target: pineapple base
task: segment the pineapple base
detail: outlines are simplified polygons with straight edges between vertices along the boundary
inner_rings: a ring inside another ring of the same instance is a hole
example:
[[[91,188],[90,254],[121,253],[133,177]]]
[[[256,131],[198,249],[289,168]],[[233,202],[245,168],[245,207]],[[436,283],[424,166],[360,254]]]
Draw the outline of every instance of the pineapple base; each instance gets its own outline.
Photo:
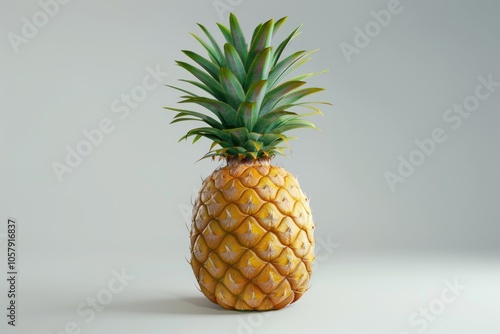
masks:
[[[270,164],[269,159],[245,162],[229,161],[227,165],[216,170],[204,181],[193,209],[193,221],[191,231],[191,265],[202,292],[208,299],[226,309],[263,311],[280,309],[300,299],[308,288],[314,259],[314,225],[308,200],[301,190],[295,177],[282,168]]]

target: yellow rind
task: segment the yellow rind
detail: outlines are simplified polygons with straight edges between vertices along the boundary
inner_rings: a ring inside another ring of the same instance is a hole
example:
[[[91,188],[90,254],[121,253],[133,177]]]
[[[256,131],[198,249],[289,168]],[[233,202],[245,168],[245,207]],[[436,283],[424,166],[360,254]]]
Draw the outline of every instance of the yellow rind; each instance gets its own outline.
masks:
[[[254,161],[227,165],[216,170],[204,181],[193,209],[193,221],[191,235],[191,265],[201,290],[208,299],[226,309],[263,311],[282,308],[298,300],[308,290],[314,258],[314,225],[308,200],[301,190],[295,177],[282,168],[270,165],[268,161]]]

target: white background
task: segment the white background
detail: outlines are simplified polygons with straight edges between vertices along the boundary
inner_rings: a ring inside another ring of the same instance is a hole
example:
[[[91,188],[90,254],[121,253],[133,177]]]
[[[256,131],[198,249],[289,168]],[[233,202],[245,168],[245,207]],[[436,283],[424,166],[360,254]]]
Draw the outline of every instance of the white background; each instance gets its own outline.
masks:
[[[202,180],[221,163],[206,160],[195,163],[208,149],[209,143],[176,142],[193,124],[168,125],[174,114],[161,108],[175,105],[179,94],[163,85],[189,76],[173,64],[176,59],[186,60],[180,49],[203,50],[187,32],[201,33],[195,23],[201,22],[217,35],[215,21],[227,22],[228,12],[214,6],[213,1],[71,1],[58,7],[54,15],[23,43],[13,47],[12,34],[22,35],[23,26],[42,10],[38,1],[1,1],[0,80],[0,254],[5,265],[5,237],[7,216],[16,218],[19,225],[18,328],[9,328],[2,310],[0,332],[25,333],[62,333],[68,323],[75,322],[83,333],[190,333],[197,329],[209,333],[333,332],[338,333],[419,333],[423,326],[409,323],[409,317],[430,305],[438,305],[447,280],[467,287],[426,324],[425,333],[495,333],[499,331],[500,231],[499,121],[500,86],[456,129],[443,118],[448,109],[474,95],[480,76],[500,82],[499,5],[497,1],[451,1],[401,0],[398,13],[348,60],[341,49],[342,42],[355,46],[356,27],[362,30],[375,19],[372,13],[387,9],[387,1],[307,1],[220,0],[231,6],[248,34],[255,25],[272,17],[290,16],[280,36],[304,22],[301,35],[292,42],[290,51],[320,49],[303,71],[330,70],[310,82],[328,90],[317,97],[335,104],[323,110],[325,116],[314,119],[322,131],[297,130],[291,158],[276,158],[276,162],[298,176],[304,191],[311,196],[320,256],[310,291],[298,303],[279,312],[254,315],[224,311],[209,302],[198,292],[188,263],[188,215],[190,200]],[[54,162],[65,163],[68,147],[75,149],[85,137],[81,131],[96,129],[104,118],[112,122],[112,131],[60,182],[53,168]],[[435,128],[442,128],[447,138],[401,183],[397,183],[392,191],[383,174],[397,173],[400,155],[406,159],[418,148],[414,141],[429,139]],[[91,321],[75,312],[78,306],[106,289],[115,269],[136,277]],[[157,67],[168,74],[126,115],[111,106],[142,85],[145,75]],[[1,310],[7,304],[5,279],[0,285]]]

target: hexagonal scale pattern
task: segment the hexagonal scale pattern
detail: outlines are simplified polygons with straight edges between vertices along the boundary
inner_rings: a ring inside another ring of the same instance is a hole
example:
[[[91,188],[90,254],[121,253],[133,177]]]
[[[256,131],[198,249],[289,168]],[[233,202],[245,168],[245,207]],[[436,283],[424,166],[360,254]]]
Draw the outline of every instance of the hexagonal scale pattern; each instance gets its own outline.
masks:
[[[193,220],[191,234],[191,265],[201,290],[207,298],[225,308],[241,310],[263,310],[280,309],[299,299],[308,288],[314,257],[314,225],[308,200],[301,190],[296,179],[283,168],[270,165],[268,161],[259,162],[252,162],[227,165],[216,170],[204,181],[193,208]]]

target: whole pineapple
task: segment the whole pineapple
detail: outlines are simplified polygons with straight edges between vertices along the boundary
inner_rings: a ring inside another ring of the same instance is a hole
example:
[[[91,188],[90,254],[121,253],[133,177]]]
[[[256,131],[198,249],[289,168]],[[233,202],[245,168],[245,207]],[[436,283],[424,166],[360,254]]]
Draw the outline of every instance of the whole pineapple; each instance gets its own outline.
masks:
[[[286,17],[276,21],[270,20],[257,26],[248,46],[236,17],[231,13],[229,27],[218,25],[226,41],[222,48],[204,26],[199,25],[211,43],[193,35],[208,52],[208,59],[190,51],[182,51],[200,67],[180,61],[176,63],[196,77],[198,81],[180,80],[196,86],[211,96],[201,96],[181,88],[170,86],[185,93],[180,102],[199,105],[211,112],[212,116],[196,111],[167,107],[177,113],[172,123],[190,120],[203,121],[207,126],[190,130],[182,139],[194,136],[194,142],[204,137],[214,142],[205,157],[220,157],[228,163],[213,172],[204,182],[194,205],[191,233],[191,265],[201,290],[207,298],[225,308],[241,310],[263,310],[280,309],[299,299],[308,288],[314,257],[314,225],[308,200],[301,190],[296,179],[283,168],[271,165],[271,158],[282,153],[290,138],[284,135],[286,131],[297,128],[315,128],[314,124],[304,120],[304,116],[321,113],[313,104],[322,102],[299,102],[302,98],[322,90],[318,88],[300,88],[313,73],[305,74],[283,81],[288,74],[309,59],[310,52],[300,51],[282,58],[283,50],[298,33],[298,27],[275,48],[270,44],[273,37],[286,20]],[[312,108],[313,113],[301,114],[290,111],[298,107]]]

